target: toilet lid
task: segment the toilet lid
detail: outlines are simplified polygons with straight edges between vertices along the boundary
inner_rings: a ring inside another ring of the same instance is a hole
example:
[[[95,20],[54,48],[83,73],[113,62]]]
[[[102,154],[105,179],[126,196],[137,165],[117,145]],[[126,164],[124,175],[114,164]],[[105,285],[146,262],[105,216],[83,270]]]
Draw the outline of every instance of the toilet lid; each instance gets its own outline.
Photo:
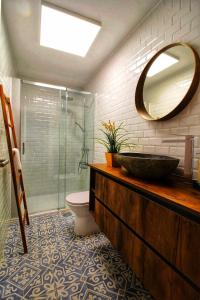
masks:
[[[72,193],[66,197],[66,202],[68,202],[70,204],[77,205],[88,204],[89,202],[89,191],[83,191],[85,192],[80,192]]]

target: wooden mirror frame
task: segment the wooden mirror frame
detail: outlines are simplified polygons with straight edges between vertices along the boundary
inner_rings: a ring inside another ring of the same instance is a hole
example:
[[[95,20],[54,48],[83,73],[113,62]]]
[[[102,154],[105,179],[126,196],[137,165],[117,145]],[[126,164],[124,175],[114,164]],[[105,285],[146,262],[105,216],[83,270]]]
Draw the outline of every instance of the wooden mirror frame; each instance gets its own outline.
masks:
[[[138,81],[135,94],[135,102],[136,108],[141,117],[147,120],[156,121],[160,121],[167,120],[175,116],[184,109],[191,100],[197,90],[200,78],[200,59],[198,53],[189,45],[185,43],[177,42],[166,46],[157,52],[150,60],[142,72]],[[143,94],[144,84],[149,70],[154,61],[155,61],[160,54],[171,48],[177,46],[183,46],[189,48],[192,52],[194,56],[195,66],[195,70],[193,78],[189,88],[183,99],[180,102],[171,112],[162,117],[158,119],[154,119],[148,112],[145,107],[144,102]]]

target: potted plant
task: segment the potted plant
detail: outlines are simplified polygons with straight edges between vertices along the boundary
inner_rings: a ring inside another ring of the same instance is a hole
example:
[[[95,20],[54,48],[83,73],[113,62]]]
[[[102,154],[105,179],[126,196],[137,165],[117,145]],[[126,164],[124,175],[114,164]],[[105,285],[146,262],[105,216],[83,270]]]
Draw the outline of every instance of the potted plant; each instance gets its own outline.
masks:
[[[128,134],[129,134],[124,127],[124,123],[122,122],[117,125],[116,123],[109,120],[108,122],[102,122],[102,128],[99,128],[103,135],[102,138],[97,138],[97,142],[105,147],[107,151],[105,154],[107,163],[108,166],[113,167],[119,167],[119,165],[117,162],[115,155],[121,151],[122,149],[129,148],[129,149],[135,144],[129,143],[128,144],[129,137],[128,139]]]

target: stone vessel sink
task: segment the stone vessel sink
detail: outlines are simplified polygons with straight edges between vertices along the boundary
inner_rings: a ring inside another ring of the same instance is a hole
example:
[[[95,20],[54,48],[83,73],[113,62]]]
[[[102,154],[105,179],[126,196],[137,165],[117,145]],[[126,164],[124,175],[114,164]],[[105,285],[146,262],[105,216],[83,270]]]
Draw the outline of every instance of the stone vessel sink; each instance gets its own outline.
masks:
[[[119,153],[117,154],[116,155],[116,159],[122,169],[122,172],[127,175],[132,175],[139,178],[146,179],[153,179],[151,180],[159,179],[163,178],[171,174],[177,167],[179,163],[179,159],[167,156],[141,153]]]

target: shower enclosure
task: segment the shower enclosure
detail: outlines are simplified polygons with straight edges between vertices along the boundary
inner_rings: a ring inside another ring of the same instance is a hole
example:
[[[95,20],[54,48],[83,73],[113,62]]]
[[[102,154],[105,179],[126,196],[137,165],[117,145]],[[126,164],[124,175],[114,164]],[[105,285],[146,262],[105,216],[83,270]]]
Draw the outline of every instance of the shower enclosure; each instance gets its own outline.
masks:
[[[51,210],[65,207],[65,196],[72,192],[88,190],[89,186],[89,172],[88,163],[93,161],[94,129],[93,131],[94,114],[94,99],[92,94],[90,93],[56,87],[51,87],[38,84],[23,82],[21,90],[21,104],[22,108],[21,123],[21,153],[25,185],[27,197],[29,212],[32,213]]]

